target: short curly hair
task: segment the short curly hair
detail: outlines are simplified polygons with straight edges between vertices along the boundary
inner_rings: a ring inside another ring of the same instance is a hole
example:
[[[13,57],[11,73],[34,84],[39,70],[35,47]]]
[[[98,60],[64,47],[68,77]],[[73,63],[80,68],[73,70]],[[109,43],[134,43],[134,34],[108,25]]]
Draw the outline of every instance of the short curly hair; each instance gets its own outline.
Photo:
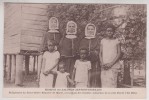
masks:
[[[113,24],[109,24],[106,26],[106,30],[108,28],[112,28],[112,29],[115,33],[116,28]]]

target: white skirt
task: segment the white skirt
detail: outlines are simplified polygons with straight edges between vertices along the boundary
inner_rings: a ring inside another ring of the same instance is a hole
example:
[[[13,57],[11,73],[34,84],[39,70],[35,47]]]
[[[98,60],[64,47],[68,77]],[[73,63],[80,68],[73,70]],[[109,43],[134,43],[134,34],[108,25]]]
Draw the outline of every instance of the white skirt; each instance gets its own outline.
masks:
[[[54,78],[53,74],[48,74],[46,77],[42,72],[40,75],[39,87],[42,88],[53,88],[53,76]]]

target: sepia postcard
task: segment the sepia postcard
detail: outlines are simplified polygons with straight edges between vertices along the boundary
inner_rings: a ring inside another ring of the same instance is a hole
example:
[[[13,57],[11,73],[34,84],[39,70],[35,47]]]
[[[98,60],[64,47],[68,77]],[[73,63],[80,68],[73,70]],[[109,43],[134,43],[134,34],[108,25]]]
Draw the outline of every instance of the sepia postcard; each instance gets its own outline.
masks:
[[[3,26],[3,63],[2,67],[3,79],[3,97],[6,98],[70,98],[107,99],[146,99],[147,83],[146,57],[147,41],[147,3],[135,3],[103,2],[68,2],[54,2],[56,3],[48,2],[10,2],[8,0],[3,3],[4,20]]]

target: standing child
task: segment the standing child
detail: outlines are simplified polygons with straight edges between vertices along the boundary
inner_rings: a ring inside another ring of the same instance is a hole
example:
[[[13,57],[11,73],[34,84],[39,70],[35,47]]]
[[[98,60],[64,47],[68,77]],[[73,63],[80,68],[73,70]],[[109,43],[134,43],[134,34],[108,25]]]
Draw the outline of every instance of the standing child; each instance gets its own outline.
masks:
[[[120,66],[119,60],[120,56],[120,52],[121,52],[120,48],[120,44],[118,40],[119,39],[114,38],[113,36],[115,31],[115,27],[112,25],[108,25],[106,29],[106,33],[107,37],[102,39],[101,41],[100,54],[100,59],[102,68],[101,73],[101,82],[102,88],[116,88],[117,86],[117,80],[118,70]]]
[[[96,36],[96,26],[94,24],[90,23],[86,25],[85,32],[85,36],[80,42],[79,48],[84,48],[88,49],[89,53],[89,58],[91,62],[92,69],[91,70],[91,78],[90,82],[91,81],[90,83],[91,87],[100,87],[100,74],[99,59],[99,45],[98,41],[99,41]]]
[[[50,71],[50,73],[55,74],[57,75],[55,88],[67,88],[68,86],[68,82],[72,84],[73,86],[74,84],[73,80],[70,79],[70,74],[66,72],[65,71],[65,63],[64,62],[60,62],[59,65],[59,71]]]
[[[59,22],[57,18],[55,17],[51,17],[49,20],[49,28],[48,32],[45,33],[43,40],[41,44],[43,45],[41,46],[39,52],[40,50],[40,54],[38,58],[38,76],[37,81],[39,81],[41,68],[41,65],[43,53],[44,52],[48,50],[47,45],[47,41],[52,40],[56,41],[56,48],[58,49],[59,42],[61,38],[61,35],[59,31]]]
[[[43,55],[42,68],[41,67],[40,81],[39,83],[40,87],[45,88],[52,88],[53,82],[53,74],[49,74],[49,71],[53,71],[51,70],[56,71],[57,69],[57,65],[59,61],[60,55],[58,51],[56,49],[55,51],[56,44],[54,40],[49,40],[47,44],[48,46],[48,51],[45,51]]]
[[[80,49],[80,58],[78,61],[77,59],[74,66],[73,75],[73,80],[75,77],[76,87],[77,88],[85,88],[90,87],[90,76],[91,62],[87,60],[88,50],[84,48]]]

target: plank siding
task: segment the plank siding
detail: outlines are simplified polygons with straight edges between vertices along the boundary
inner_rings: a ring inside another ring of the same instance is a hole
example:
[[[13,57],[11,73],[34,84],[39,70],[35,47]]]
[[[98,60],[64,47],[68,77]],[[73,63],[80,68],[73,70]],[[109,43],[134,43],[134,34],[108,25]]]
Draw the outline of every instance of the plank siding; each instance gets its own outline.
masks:
[[[7,54],[17,54],[21,52],[21,50],[32,51],[38,51],[41,46],[43,39],[44,34],[47,32],[48,28],[48,18],[47,14],[48,10],[48,5],[42,4],[17,4],[7,3],[5,6],[4,17],[5,15],[4,22],[4,53]]]

